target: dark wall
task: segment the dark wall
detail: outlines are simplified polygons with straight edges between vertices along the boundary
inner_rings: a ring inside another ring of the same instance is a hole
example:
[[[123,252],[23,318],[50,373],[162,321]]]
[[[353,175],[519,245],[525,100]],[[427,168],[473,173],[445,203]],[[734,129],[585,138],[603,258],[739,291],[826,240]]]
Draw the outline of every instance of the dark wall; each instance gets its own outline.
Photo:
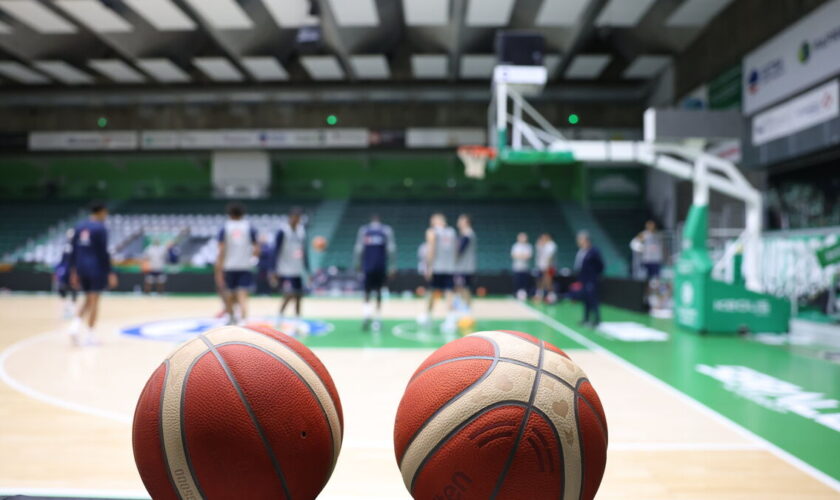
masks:
[[[626,279],[604,278],[601,289],[602,303],[638,312],[646,312],[646,307],[643,298],[646,287],[645,282]],[[0,290],[25,291],[29,292],[48,291],[52,289],[52,274],[45,272],[22,270],[14,270],[0,273]],[[215,289],[212,273],[186,273],[169,275],[166,287],[168,291],[178,293],[209,293]],[[485,288],[489,295],[499,295],[510,294],[512,289],[512,275],[506,271],[501,273],[481,273],[476,276],[476,286]],[[415,272],[400,272],[390,282],[391,291],[399,293],[405,290],[413,291],[420,286],[426,286],[426,281]],[[119,286],[116,291],[130,292],[142,286],[142,274],[119,274]],[[562,277],[557,280],[560,292],[566,290],[573,278]]]
[[[6,107],[0,125],[0,132],[67,130],[99,130],[97,123],[100,117],[107,117],[109,130],[201,129],[238,128],[304,128],[325,127],[327,115],[337,115],[341,127],[363,127],[379,129],[402,129],[410,127],[486,127],[488,101],[426,102],[415,101],[395,102],[376,102],[357,101],[337,103],[283,103],[186,105],[180,104],[108,106],[32,106]],[[644,108],[640,104],[605,102],[544,102],[536,104],[537,109],[552,123],[564,124],[570,113],[577,113],[582,119],[580,126],[614,128],[641,128]]]
[[[741,61],[744,56],[828,0],[737,0],[716,17],[685,53],[676,60],[676,96],[683,96],[698,86],[708,82]]]

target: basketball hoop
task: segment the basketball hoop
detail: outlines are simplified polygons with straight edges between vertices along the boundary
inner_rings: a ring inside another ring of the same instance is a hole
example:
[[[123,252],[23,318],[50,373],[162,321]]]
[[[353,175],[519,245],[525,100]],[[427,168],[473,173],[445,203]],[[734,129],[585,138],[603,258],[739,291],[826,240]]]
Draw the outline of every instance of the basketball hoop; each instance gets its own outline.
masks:
[[[467,178],[483,179],[485,176],[487,162],[496,157],[496,151],[494,148],[477,145],[469,145],[465,146],[460,146],[457,151],[458,156],[465,166],[465,174]]]

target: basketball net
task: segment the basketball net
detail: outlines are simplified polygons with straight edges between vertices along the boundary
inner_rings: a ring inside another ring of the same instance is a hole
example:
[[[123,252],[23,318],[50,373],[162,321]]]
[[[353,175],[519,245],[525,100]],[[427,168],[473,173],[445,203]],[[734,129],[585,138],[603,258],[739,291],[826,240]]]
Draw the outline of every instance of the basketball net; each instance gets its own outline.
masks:
[[[462,146],[458,148],[458,156],[465,166],[465,176],[469,178],[482,179],[485,177],[487,163],[490,159],[495,157],[496,153],[493,148],[482,146]]]

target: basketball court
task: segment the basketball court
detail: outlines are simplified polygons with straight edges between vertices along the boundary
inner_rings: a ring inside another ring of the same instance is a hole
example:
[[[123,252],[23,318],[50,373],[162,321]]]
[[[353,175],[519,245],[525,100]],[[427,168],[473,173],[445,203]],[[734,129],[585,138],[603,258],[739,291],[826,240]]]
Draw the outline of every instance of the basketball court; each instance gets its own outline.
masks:
[[[838,498],[837,431],[793,412],[758,403],[747,394],[739,394],[737,381],[727,385],[701,372],[699,366],[742,365],[759,373],[772,367],[773,376],[831,402],[840,396],[840,366],[796,357],[781,348],[735,338],[709,338],[673,331],[664,321],[612,309],[605,311],[604,325],[634,325],[636,333],[622,339],[576,326],[580,306],[569,304],[535,307],[509,299],[486,299],[476,303],[477,330],[511,329],[529,332],[564,349],[584,368],[603,401],[611,432],[608,465],[599,498],[661,500],[714,498],[821,499]],[[104,345],[96,349],[72,348],[59,320],[45,319],[45,311],[54,312],[57,306],[52,296],[5,296],[0,304],[0,320],[4,325],[0,362],[3,432],[0,438],[0,493],[95,498],[147,498],[131,455],[130,426],[136,398],[149,375],[178,343],[164,339],[176,334],[193,335],[203,320],[211,323],[218,301],[210,297],[149,298],[124,295],[108,297],[103,321]],[[422,306],[421,301],[396,299],[387,302],[382,332],[373,334],[360,331],[357,301],[350,299],[309,299],[303,315],[319,331],[301,339],[324,361],[336,382],[344,406],[346,435],[336,471],[320,499],[408,499],[394,458],[392,435],[396,405],[415,367],[446,339],[439,333],[419,330],[414,318]],[[277,306],[275,299],[254,299],[254,315],[270,316]],[[757,389],[766,398],[779,397],[766,382]]]
[[[0,0],[0,467],[0,499],[334,500],[840,500],[840,12],[838,0]]]

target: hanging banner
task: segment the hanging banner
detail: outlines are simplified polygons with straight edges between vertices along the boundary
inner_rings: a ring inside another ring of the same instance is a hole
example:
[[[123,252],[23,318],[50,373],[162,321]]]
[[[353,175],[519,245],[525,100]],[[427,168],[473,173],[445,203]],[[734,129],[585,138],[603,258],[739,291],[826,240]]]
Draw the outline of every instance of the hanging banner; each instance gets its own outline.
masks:
[[[781,100],[840,73],[840,4],[840,0],[833,0],[820,7],[745,57],[743,63],[743,112],[749,115]]]

